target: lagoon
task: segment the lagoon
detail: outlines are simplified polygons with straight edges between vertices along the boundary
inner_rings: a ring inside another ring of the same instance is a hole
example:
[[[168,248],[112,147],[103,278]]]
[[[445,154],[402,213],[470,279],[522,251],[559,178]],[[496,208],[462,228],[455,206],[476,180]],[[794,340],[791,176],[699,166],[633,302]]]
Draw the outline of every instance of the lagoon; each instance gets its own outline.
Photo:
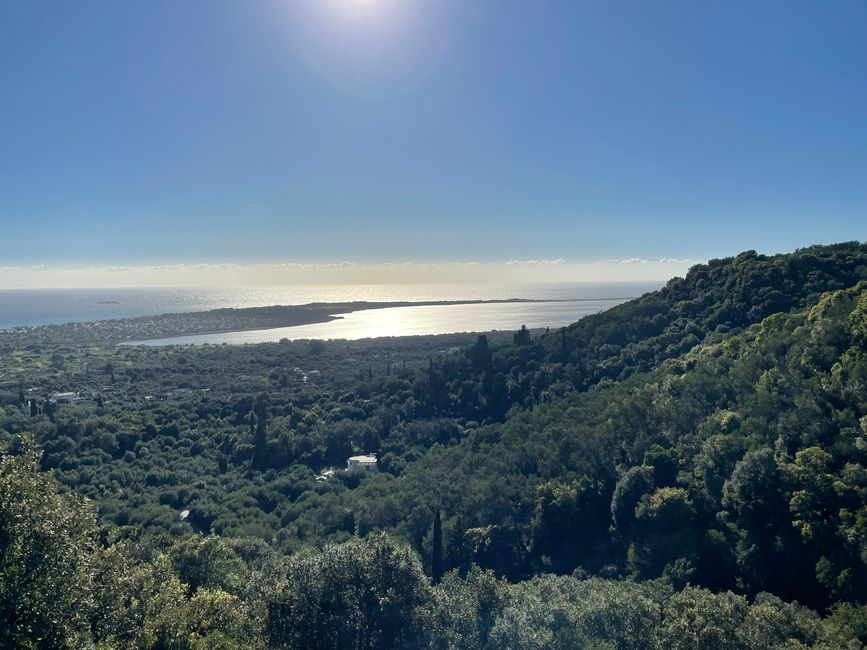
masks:
[[[356,340],[365,338],[444,334],[448,333],[502,330],[516,330],[525,324],[529,329],[554,328],[570,324],[587,315],[600,312],[625,301],[625,298],[567,300],[528,302],[483,303],[396,307],[360,310],[336,316],[335,321],[288,327],[184,336],[127,343],[132,345],[235,344],[274,342],[284,339],[292,340],[309,339],[337,339]]]

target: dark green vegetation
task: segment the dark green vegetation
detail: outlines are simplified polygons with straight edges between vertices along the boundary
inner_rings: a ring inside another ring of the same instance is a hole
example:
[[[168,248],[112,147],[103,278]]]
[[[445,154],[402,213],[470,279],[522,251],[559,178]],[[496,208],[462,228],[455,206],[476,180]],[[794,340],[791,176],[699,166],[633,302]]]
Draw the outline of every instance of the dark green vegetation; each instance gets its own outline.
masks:
[[[83,348],[51,343],[9,350],[3,357],[1,429],[8,452],[0,461],[0,615],[7,645],[61,646],[182,647],[758,648],[860,648],[867,632],[867,245],[845,244],[768,258],[750,253],[700,266],[656,292],[542,337],[522,332],[501,341],[461,337],[199,348]],[[341,472],[318,482],[315,474],[363,451],[378,451],[380,473],[369,476]],[[43,395],[60,390],[81,391],[84,402],[54,405]]]

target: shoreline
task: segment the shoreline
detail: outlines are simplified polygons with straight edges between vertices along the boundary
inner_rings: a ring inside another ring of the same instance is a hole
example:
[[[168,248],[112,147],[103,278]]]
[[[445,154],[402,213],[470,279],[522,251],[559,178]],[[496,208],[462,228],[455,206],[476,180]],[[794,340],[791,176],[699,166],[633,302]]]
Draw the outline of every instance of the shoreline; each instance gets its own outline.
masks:
[[[92,345],[146,344],[150,341],[195,336],[248,332],[328,323],[340,319],[351,312],[407,307],[445,306],[495,304],[574,303],[613,300],[625,301],[632,298],[595,298],[533,299],[527,298],[373,302],[369,301],[337,302],[316,302],[298,305],[276,305],[260,307],[220,308],[211,310],[162,314],[90,321],[80,321],[58,324],[13,327],[0,330],[0,344],[20,344],[43,345],[47,344]]]
[[[406,309],[418,307],[451,307],[484,305],[535,304],[544,305],[574,303],[605,302],[618,304],[625,301],[621,298],[595,298],[572,300],[531,300],[519,299],[501,300],[435,301],[416,303],[376,304],[347,312],[333,313],[317,321],[274,327],[255,327],[226,331],[202,332],[186,335],[161,337],[122,342],[117,344],[123,346],[222,345],[239,345],[274,342],[286,339],[291,341],[306,340],[358,340],[366,338],[389,338],[411,336],[428,336],[444,334],[459,334],[504,331],[511,331],[519,325],[513,327],[483,326],[452,330],[378,334],[360,337],[352,336],[344,336],[339,333],[331,332],[332,336],[322,333],[300,332],[296,329],[311,326],[326,326],[337,321],[344,321],[349,316],[358,317],[363,313],[389,309]],[[200,338],[223,335],[238,336],[236,340],[201,341]],[[261,338],[253,340],[241,340],[257,332],[273,333],[273,338]],[[546,329],[546,325],[538,323],[529,327],[533,331]],[[585,316],[578,314],[570,323]]]

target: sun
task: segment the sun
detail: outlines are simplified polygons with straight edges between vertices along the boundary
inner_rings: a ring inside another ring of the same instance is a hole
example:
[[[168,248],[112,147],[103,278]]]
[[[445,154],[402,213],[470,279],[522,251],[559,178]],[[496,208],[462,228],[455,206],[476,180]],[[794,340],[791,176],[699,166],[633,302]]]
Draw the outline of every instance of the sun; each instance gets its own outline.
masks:
[[[410,9],[413,5],[405,0],[320,0],[319,8],[325,9],[326,20],[330,20],[337,26],[343,26],[359,34],[375,35],[377,39],[382,38],[387,34],[394,34],[402,31],[403,27],[407,22],[407,18],[415,12]]]
[[[382,0],[333,0],[332,4],[334,5],[335,9],[353,13],[356,12],[367,12],[377,10],[382,3]]]
[[[354,20],[359,19],[366,21],[374,19],[375,16],[380,15],[386,11],[384,5],[387,5],[387,0],[328,0],[322,4],[329,8],[332,15],[337,18],[350,19]]]

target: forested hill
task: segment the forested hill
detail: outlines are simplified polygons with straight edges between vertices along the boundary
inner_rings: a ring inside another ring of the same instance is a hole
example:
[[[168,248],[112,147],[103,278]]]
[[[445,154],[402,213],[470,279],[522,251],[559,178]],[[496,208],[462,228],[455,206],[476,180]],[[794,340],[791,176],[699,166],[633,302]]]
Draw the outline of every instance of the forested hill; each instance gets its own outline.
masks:
[[[446,567],[465,567],[472,562],[516,579],[541,571],[574,572],[652,578],[663,576],[676,584],[692,583],[753,593],[768,591],[817,606],[864,596],[867,575],[867,283],[823,295],[815,305],[800,312],[775,315],[719,343],[705,344],[649,373],[561,398],[510,418],[505,424],[479,428],[456,445],[436,447],[397,479],[380,476],[331,505],[359,513],[355,525],[361,530],[395,530],[424,550],[431,543],[425,527],[414,527],[426,509],[443,504]],[[331,518],[327,509],[310,511],[292,525],[299,535]]]
[[[654,368],[662,360],[676,356],[709,337],[713,339],[758,322],[771,314],[801,309],[814,303],[823,292],[850,287],[867,277],[867,244],[852,242],[828,246],[814,246],[786,254],[767,256],[749,250],[731,258],[718,259],[693,267],[684,278],[673,278],[664,288],[595,316],[584,319],[567,328],[566,345],[569,362],[575,363],[580,384],[589,385],[602,377],[615,378]],[[553,353],[557,350],[556,337],[549,337],[545,342],[547,351]]]
[[[33,346],[0,357],[0,646],[140,648],[661,648],[861,648],[867,637],[867,249],[854,242],[766,258],[750,253],[696,267],[663,289],[559,331],[535,338],[524,329],[506,341],[463,335],[352,342],[289,342],[263,345],[153,348]],[[349,454],[377,451],[379,473],[341,472]],[[51,398],[53,391],[68,391],[72,404]]]
[[[586,389],[602,379],[622,379],[636,372],[654,369],[660,362],[681,355],[699,343],[716,341],[775,313],[801,309],[815,302],[823,292],[850,287],[867,277],[867,243],[852,242],[826,246],[814,246],[786,254],[767,256],[750,251],[693,267],[685,277],[673,279],[663,288],[595,315],[588,316],[566,328],[534,340],[526,333],[516,335],[515,346],[503,347],[492,354],[483,344],[469,351],[466,363],[448,357],[432,370],[431,403],[433,412],[461,415],[481,420],[502,419],[512,405],[529,406],[551,395],[575,388]]]

